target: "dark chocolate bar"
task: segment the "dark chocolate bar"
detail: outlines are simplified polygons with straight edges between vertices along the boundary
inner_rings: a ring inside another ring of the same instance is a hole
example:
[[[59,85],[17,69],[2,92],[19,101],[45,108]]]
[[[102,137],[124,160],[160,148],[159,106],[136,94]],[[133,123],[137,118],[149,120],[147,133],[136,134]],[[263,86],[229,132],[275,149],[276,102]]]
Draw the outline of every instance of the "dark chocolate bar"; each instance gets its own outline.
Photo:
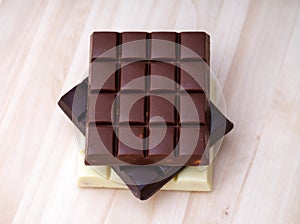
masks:
[[[87,77],[83,82],[76,86],[72,88],[69,92],[62,96],[58,103],[60,107],[68,117],[85,136],[86,126],[87,102],[88,80],[88,78]],[[74,102],[76,105],[72,106]]]
[[[163,166],[111,166],[115,171],[126,184],[134,195],[141,200],[146,200],[156,192],[185,167]],[[69,92],[62,96],[58,103],[61,108],[69,118],[85,136],[85,132],[86,120],[84,116],[87,111],[87,77],[83,82],[71,89]],[[210,102],[211,112],[211,118],[210,137],[211,139],[210,144],[212,145],[233,129],[233,124]],[[168,178],[163,179],[164,176]]]
[[[110,32],[94,32],[91,37],[91,47],[90,70],[88,94],[87,133],[87,141],[85,155],[85,164],[90,165],[150,165],[154,163],[158,165],[177,166],[185,165],[190,166],[207,165],[208,161],[201,160],[209,139],[209,89],[209,73],[206,69],[206,62],[209,63],[209,35],[203,32],[155,32],[151,33],[141,32],[126,32],[122,33]],[[165,44],[156,41],[157,39],[171,41],[173,45]],[[199,83],[189,74],[193,72],[199,77]],[[125,45],[133,41],[137,42],[135,46]],[[157,61],[164,58],[167,62]],[[138,79],[138,82],[131,82]]]

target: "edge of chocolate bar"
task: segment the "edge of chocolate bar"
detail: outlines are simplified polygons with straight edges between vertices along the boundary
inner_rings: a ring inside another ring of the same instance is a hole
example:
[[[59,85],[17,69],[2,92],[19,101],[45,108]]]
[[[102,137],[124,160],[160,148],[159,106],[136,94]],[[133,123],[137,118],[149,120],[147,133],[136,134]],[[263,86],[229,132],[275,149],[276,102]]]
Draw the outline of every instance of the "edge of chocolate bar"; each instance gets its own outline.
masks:
[[[59,106],[64,112],[67,116],[75,125],[80,131],[82,133],[85,135],[86,127],[87,99],[88,79],[86,78],[78,85],[77,85],[61,97],[58,103]],[[74,99],[76,99],[75,103]]]

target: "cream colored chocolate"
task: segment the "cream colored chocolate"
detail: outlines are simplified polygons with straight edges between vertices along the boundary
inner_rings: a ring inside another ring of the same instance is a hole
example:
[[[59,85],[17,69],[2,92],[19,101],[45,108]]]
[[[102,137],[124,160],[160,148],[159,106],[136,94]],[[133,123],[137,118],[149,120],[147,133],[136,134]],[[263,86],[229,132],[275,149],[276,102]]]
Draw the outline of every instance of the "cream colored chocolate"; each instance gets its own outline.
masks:
[[[213,167],[211,163],[208,167],[187,167],[177,175],[162,188],[162,190],[192,191],[211,191],[212,187],[212,181]],[[111,188],[122,188],[126,189],[127,187],[122,181],[116,173],[108,166],[86,166],[84,163],[83,155],[79,155],[78,168],[78,186],[81,187]]]
[[[201,167],[196,166],[192,167],[187,167],[166,184],[163,186],[162,190],[189,191],[212,191],[212,186],[213,164],[211,160],[209,166]],[[84,163],[84,152],[83,150],[79,156],[77,180],[79,188],[80,187],[111,188],[120,188],[127,189],[127,187],[122,181],[116,173],[108,166],[86,166]],[[216,98],[215,93],[216,83],[211,77],[210,84],[210,97],[212,102],[214,102]],[[214,155],[213,154],[214,150],[212,147],[210,150],[211,154],[210,158],[212,159]]]

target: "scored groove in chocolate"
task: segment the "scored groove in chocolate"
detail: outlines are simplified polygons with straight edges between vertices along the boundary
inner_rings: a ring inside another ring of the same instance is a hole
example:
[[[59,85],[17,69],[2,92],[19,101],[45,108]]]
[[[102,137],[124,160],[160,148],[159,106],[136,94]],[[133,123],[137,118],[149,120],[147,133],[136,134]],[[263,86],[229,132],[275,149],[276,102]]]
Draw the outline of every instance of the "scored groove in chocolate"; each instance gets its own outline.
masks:
[[[176,33],[176,42],[178,45],[176,45],[176,60],[177,62],[180,61],[180,47],[178,46],[180,46],[181,38],[181,34],[180,33]]]
[[[147,36],[146,43],[146,59],[150,59],[151,55],[150,56],[151,52],[150,50],[151,48],[151,40],[150,42],[151,37],[151,33],[147,33],[146,38]]]

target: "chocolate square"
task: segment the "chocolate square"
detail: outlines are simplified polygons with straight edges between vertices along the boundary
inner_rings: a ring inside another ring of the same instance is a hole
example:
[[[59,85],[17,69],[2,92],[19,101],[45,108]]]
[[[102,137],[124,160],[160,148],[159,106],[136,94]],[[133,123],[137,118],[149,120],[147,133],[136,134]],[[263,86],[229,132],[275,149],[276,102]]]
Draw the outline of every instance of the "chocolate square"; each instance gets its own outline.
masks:
[[[99,94],[91,94],[89,97],[88,112],[88,116],[89,122],[106,124],[110,124],[113,123],[114,119],[114,109],[113,105],[116,95],[117,94],[111,93],[101,93]]]
[[[116,62],[106,62],[96,60],[96,61],[92,62],[90,68],[90,89],[93,90],[116,92],[117,88],[116,87],[116,76],[117,66]]]
[[[145,111],[145,98],[143,94],[120,94],[119,97],[119,122],[121,123],[123,122],[135,124],[139,123],[140,124],[145,124],[146,120]],[[132,105],[132,107],[129,106]]]
[[[175,106],[174,108],[175,102],[175,95],[173,94],[159,94],[155,95],[150,95],[149,100],[149,120],[150,124],[157,123],[162,123],[162,121],[157,117],[161,117],[167,124],[172,124],[174,125],[176,121],[175,110]]]
[[[208,109],[208,103],[204,93],[191,93],[187,94],[180,94],[180,107],[179,105],[180,111],[179,110],[180,119],[180,123],[183,124],[190,124],[188,123],[196,124],[200,124],[207,125],[208,123],[206,119],[206,112]],[[193,108],[195,109],[197,110],[193,110]]]
[[[91,36],[91,61],[95,61],[94,60],[99,58],[100,57],[103,59],[108,59],[117,60],[117,51],[116,47],[118,42],[118,33],[116,32],[94,32]]]
[[[118,137],[119,135],[118,143],[118,147],[117,158],[121,160],[122,161],[132,164],[139,164],[144,159],[145,135],[145,128],[140,126],[120,126],[119,128]],[[132,136],[129,132],[129,130],[131,130],[133,134]]]
[[[115,161],[114,154],[115,154],[114,139],[114,132],[112,127],[104,126],[90,126],[88,131],[87,140],[87,147],[85,155],[85,161],[86,165],[96,165],[100,162],[101,163],[112,163],[112,165]]]
[[[121,67],[120,72],[120,87],[121,91],[125,90],[130,91],[146,91],[146,74],[147,64],[142,62],[135,62]]]
[[[171,164],[173,160],[174,161],[175,157],[176,137],[176,128],[171,126],[167,127],[166,130],[166,134],[161,136],[162,128],[158,126],[151,126],[149,132],[149,136],[148,155],[151,159],[154,162],[158,162],[164,159],[166,160],[166,165],[169,161]]]
[[[186,127],[181,127],[179,130],[179,139],[178,156],[181,160],[182,163],[192,165],[199,165],[207,143],[207,138],[208,133],[206,128],[204,127],[196,127],[188,126]]]
[[[124,32],[123,31],[121,40],[122,45],[121,52],[121,58],[124,59],[133,59],[146,60],[147,58],[147,33],[145,32]]]
[[[202,32],[182,32],[180,36],[181,51],[180,58],[181,60],[186,59],[195,59],[200,58],[207,62],[209,61],[209,37],[206,33]]]
[[[159,62],[154,62],[150,64],[150,91],[175,91],[176,87],[176,73],[177,69],[175,65],[169,63]],[[160,78],[162,77],[166,79],[164,79]],[[170,80],[165,80],[168,79]]]
[[[180,77],[179,75],[180,83],[180,90],[183,91],[183,90],[189,92],[204,92],[209,95],[210,90],[209,85],[209,79],[210,79],[208,66],[204,63],[200,61],[194,61],[192,62],[181,62],[180,65]]]
[[[155,32],[151,34],[151,59],[154,60],[170,60],[175,61],[176,59],[176,49],[177,47],[176,42],[176,38],[177,36],[175,32]],[[169,42],[164,42],[164,41],[168,41]]]

